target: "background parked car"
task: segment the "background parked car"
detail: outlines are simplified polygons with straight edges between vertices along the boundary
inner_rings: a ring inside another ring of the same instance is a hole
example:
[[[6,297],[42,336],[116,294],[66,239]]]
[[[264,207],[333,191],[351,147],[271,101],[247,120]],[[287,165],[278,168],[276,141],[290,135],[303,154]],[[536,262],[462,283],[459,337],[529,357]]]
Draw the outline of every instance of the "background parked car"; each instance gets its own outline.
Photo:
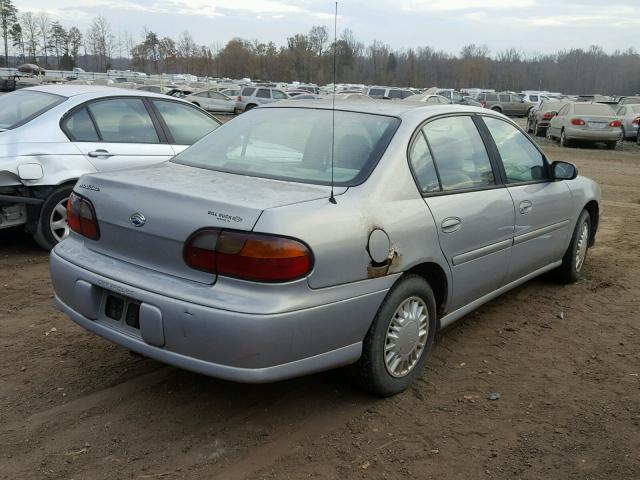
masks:
[[[46,73],[45,69],[35,64],[24,64],[17,67],[17,72],[33,75],[43,75]]]
[[[533,93],[525,93],[518,95],[526,102],[531,103],[535,105],[540,105],[543,101],[547,101],[551,98],[545,95]]]
[[[234,98],[240,95],[242,89],[239,87],[237,88],[227,88],[220,91],[220,93],[221,93],[231,98]]]
[[[417,94],[405,98],[404,101],[413,102],[419,102],[424,103],[430,105],[440,105],[451,104],[451,101],[447,98],[443,96],[435,94]]]
[[[371,87],[367,90],[366,94],[373,98],[389,100],[401,100],[413,95],[415,93],[407,89],[403,89],[391,87]]]
[[[640,104],[640,96],[626,96],[628,97],[624,97],[619,101],[619,105],[636,104]]]
[[[481,106],[480,102],[479,102],[472,97],[466,96],[460,92],[452,90],[441,90],[436,93],[448,99],[450,103],[471,106],[475,106],[479,107]]]
[[[637,138],[640,122],[640,103],[638,104],[626,104],[618,108],[616,113],[622,123],[622,138],[625,139],[630,138],[634,139]]]
[[[518,94],[504,93],[480,93],[476,99],[481,103],[483,107],[511,116],[528,116],[530,110],[534,107],[533,103],[524,101]]]
[[[547,132],[547,136],[553,139],[558,138],[562,147],[570,146],[572,141],[577,140],[592,142],[604,142],[609,149],[615,149],[617,143],[621,136],[621,128],[622,124],[610,106],[598,103],[576,102],[570,102],[563,106],[551,120]]]
[[[550,121],[565,104],[567,102],[548,100],[543,102],[538,106],[532,108],[527,119],[527,130],[529,133],[533,133],[537,136],[544,136],[548,127]]]
[[[283,90],[267,87],[244,87],[237,98],[234,109],[235,113],[239,113],[247,111],[257,106],[282,100],[288,99],[289,97]]]
[[[92,172],[114,170],[153,164],[167,160],[218,127],[221,123],[202,110],[184,101],[157,94],[107,87],[66,85],[30,87],[0,96],[0,229],[25,225],[41,247],[49,249],[68,234],[66,203],[73,186],[81,175]]]
[[[228,113],[234,113],[236,104],[235,100],[227,96],[220,92],[212,90],[203,90],[205,91],[196,92],[182,98],[200,107],[209,112]]]

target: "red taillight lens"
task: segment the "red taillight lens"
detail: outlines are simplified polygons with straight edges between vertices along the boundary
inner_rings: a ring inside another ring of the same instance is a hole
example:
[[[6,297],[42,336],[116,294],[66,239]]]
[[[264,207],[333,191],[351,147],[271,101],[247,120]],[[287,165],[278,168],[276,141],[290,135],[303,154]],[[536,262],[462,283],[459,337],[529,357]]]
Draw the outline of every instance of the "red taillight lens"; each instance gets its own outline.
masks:
[[[98,223],[94,208],[91,202],[85,198],[72,192],[67,203],[67,221],[70,229],[90,239],[97,240],[101,237]]]
[[[632,122],[633,125],[640,125],[640,117],[637,117],[633,119]]]
[[[237,99],[235,99],[239,102],[243,101],[242,100],[242,96],[237,96]]]
[[[555,115],[554,113],[550,112],[543,114],[543,119],[547,119],[546,120],[553,118]]]
[[[571,124],[577,126],[582,126],[586,125],[586,122],[582,119],[578,118],[574,118],[572,119],[571,120]]]
[[[609,126],[612,127],[618,127],[618,128],[622,126],[622,122],[618,120],[616,120],[611,122],[610,122]]]
[[[313,268],[313,258],[309,248],[299,241],[283,237],[261,234],[228,230],[204,229],[193,234],[187,241],[184,251],[184,260],[190,267],[216,274],[255,281],[270,282],[282,282],[294,280],[306,276]]]
[[[486,107],[486,101],[482,101],[480,102],[482,106],[482,107]]]

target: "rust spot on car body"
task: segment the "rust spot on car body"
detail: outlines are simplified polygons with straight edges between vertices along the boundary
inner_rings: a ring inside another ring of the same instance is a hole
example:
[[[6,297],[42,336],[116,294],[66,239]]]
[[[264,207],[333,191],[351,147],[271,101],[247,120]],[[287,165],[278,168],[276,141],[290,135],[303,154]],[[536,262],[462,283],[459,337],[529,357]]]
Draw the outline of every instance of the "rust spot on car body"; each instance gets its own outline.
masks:
[[[396,271],[399,266],[399,255],[396,250],[394,246],[390,248],[389,255],[385,261],[377,264],[371,261],[367,267],[367,272],[368,278],[378,278],[387,275],[392,266]]]

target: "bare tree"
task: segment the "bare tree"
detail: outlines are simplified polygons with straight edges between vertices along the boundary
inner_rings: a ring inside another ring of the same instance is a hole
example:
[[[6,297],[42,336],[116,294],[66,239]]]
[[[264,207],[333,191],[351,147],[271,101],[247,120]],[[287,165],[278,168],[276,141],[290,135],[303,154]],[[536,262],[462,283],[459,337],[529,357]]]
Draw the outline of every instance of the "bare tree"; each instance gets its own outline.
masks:
[[[46,67],[48,64],[48,51],[51,46],[49,44],[49,39],[51,32],[51,21],[49,15],[44,11],[37,14],[36,20],[37,26],[42,39],[42,50],[44,58],[44,66]]]
[[[86,36],[89,50],[94,57],[97,70],[107,70],[111,67],[110,63],[113,52],[114,36],[111,30],[111,26],[104,16],[100,15],[93,20],[88,32]]]
[[[36,18],[32,12],[27,12],[21,15],[21,22],[24,39],[28,56],[33,62],[37,62],[37,52],[39,45],[40,36],[39,35],[39,30]]]

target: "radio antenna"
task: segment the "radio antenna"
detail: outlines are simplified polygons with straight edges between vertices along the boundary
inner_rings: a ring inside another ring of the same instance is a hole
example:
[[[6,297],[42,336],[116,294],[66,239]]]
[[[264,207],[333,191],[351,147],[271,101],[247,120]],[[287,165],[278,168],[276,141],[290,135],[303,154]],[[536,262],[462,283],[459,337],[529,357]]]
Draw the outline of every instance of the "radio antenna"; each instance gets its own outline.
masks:
[[[337,0],[335,3],[334,28],[333,63],[333,84],[332,107],[332,117],[331,150],[331,192],[329,202],[333,204],[337,204],[334,194],[334,165],[335,143],[335,110],[336,88],[336,67],[337,45],[337,23],[338,3]]]

